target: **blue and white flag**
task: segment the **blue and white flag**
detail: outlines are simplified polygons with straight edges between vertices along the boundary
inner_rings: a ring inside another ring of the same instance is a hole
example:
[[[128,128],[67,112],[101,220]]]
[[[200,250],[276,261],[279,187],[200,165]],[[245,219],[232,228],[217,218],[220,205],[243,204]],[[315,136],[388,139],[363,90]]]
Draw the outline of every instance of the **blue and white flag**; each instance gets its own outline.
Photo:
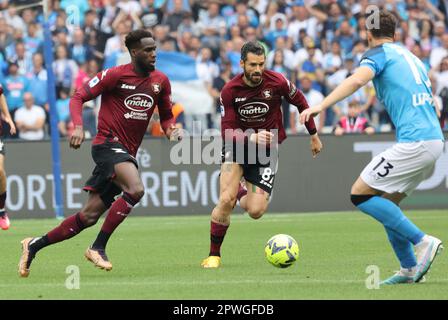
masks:
[[[193,58],[184,53],[165,51],[157,51],[157,57],[156,68],[167,75],[171,83],[172,89],[172,100],[183,105],[186,114],[204,114],[212,112],[213,104],[213,99],[210,95],[203,81],[198,77],[197,64]]]

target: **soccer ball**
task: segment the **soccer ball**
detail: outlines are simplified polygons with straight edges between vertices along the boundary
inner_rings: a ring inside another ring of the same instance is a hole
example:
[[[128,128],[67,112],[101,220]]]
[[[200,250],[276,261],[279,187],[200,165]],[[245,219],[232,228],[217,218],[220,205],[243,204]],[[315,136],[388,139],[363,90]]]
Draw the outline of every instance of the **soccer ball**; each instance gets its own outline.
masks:
[[[265,249],[265,254],[267,261],[276,267],[285,268],[289,267],[298,259],[299,255],[299,249],[298,244],[295,239],[288,235],[284,234],[277,234],[270,238],[266,244]]]

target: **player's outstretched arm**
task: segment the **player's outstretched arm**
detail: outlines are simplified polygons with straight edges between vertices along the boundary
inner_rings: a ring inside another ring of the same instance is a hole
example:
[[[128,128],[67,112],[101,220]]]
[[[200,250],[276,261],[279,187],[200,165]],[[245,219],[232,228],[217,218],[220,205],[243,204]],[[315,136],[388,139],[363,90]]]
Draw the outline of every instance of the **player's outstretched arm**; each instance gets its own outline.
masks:
[[[300,122],[303,124],[309,121],[310,117],[315,116],[329,107],[344,99],[355,92],[374,78],[375,75],[372,69],[366,66],[361,66],[356,70],[354,74],[346,79],[331,92],[321,103],[303,111],[300,116]]]

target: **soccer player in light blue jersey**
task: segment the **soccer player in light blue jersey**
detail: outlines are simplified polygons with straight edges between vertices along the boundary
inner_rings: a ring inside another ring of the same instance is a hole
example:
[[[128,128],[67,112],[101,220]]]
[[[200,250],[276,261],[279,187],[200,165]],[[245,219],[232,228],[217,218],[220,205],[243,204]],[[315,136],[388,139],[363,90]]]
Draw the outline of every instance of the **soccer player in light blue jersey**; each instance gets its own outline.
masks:
[[[401,45],[394,43],[394,37],[397,20],[392,14],[386,11],[377,11],[370,22],[377,20],[377,24],[367,25],[369,49],[361,59],[359,68],[319,104],[303,111],[300,117],[302,123],[350,95],[372,80],[379,100],[383,103],[395,126],[397,142],[394,146],[378,155],[365,167],[360,176],[353,185],[351,191],[351,201],[362,211],[382,223],[401,266],[400,271],[380,284],[414,283],[422,281],[435,258],[442,248],[442,241],[435,237],[425,234],[405,216],[398,204],[415,189],[432,171],[436,161],[443,152],[444,138],[436,114],[429,78],[421,61]]]

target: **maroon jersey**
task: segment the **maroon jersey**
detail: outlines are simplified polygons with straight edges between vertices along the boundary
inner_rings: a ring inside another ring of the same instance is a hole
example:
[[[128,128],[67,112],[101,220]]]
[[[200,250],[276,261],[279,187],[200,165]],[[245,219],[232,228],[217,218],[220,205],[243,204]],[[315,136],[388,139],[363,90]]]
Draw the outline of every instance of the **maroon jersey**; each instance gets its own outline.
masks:
[[[72,119],[75,125],[82,125],[82,104],[96,97],[101,94],[101,106],[98,117],[98,132],[92,144],[101,144],[107,140],[120,143],[126,148],[131,155],[135,156],[140,145],[155,107],[157,104],[159,111],[161,124],[164,131],[174,121],[171,109],[171,85],[166,75],[156,70],[143,77],[135,73],[132,63],[107,69],[99,73],[82,87],[78,89],[70,101],[70,111]]]
[[[221,114],[222,116],[221,127],[223,139],[225,129],[240,129],[244,131],[248,129],[253,129],[256,131],[278,129],[278,140],[280,144],[286,137],[281,108],[282,98],[285,98],[288,102],[297,106],[300,112],[309,107],[305,98],[301,92],[289,81],[281,74],[277,72],[267,70],[263,72],[262,81],[260,85],[256,87],[249,87],[243,80],[243,74],[239,74],[226,84],[221,92]],[[317,133],[314,122],[312,118],[306,124],[309,134]],[[232,137],[239,141],[248,137],[238,136],[238,133]]]

